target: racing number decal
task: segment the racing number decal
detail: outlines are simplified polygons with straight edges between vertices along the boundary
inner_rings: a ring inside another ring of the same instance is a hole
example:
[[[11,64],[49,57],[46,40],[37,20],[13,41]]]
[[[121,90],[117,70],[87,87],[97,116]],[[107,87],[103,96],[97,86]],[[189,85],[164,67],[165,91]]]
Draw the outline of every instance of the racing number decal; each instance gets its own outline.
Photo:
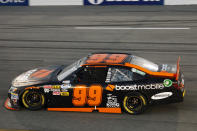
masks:
[[[107,64],[108,63],[120,63],[124,61],[122,60],[126,60],[124,59],[128,56],[124,54],[112,54],[112,56],[111,54],[109,58],[105,60]]]
[[[101,104],[102,100],[102,87],[99,85],[94,85],[90,86],[89,90],[85,85],[77,85],[75,89],[74,87],[73,93],[73,97],[72,102],[74,106],[83,106],[87,103],[90,106],[99,106]]]
[[[102,100],[102,87],[99,85],[92,85],[91,87],[90,85],[89,91],[89,95],[88,102],[87,102],[89,106],[99,106],[101,104]]]
[[[112,64],[116,63],[120,63],[124,61],[127,57],[127,55],[123,54],[95,54],[91,56],[86,62],[87,63],[103,63],[101,62],[108,63],[114,63]]]
[[[73,98],[72,102],[74,106],[84,106],[86,103],[86,97],[87,99],[86,95],[87,96],[86,92],[87,94],[86,87],[85,85],[77,85],[75,89],[74,87],[73,94]]]
[[[104,59],[109,55],[107,54],[95,54],[93,55],[85,62],[90,63],[99,63],[103,61],[104,61]]]

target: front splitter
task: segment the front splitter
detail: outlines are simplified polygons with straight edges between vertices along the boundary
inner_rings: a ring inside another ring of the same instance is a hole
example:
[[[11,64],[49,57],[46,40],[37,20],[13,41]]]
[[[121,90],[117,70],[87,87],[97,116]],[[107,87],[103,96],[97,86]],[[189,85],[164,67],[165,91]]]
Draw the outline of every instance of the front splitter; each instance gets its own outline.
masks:
[[[11,103],[9,98],[7,98],[4,104],[4,107],[9,110],[16,110],[14,111],[19,110],[19,108],[13,107]]]

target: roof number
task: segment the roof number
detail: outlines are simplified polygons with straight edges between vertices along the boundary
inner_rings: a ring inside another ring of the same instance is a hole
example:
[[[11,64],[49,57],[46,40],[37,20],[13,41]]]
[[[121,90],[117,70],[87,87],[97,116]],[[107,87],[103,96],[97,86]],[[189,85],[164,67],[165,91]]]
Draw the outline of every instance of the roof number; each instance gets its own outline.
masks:
[[[94,63],[110,63],[112,64],[121,63],[126,59],[128,55],[122,54],[95,54],[91,56],[90,56],[88,60],[86,62],[87,64]]]

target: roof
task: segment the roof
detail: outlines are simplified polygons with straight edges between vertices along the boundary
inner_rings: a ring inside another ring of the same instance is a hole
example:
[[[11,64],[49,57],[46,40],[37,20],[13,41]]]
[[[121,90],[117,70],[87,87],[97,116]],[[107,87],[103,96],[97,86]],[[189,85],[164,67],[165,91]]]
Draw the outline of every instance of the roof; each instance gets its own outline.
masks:
[[[104,65],[108,64],[106,65],[115,64],[123,64],[130,61],[131,57],[131,54],[123,53],[92,53],[94,54],[90,54],[85,61],[85,64],[95,65],[96,64],[106,64]]]
[[[139,65],[135,65],[131,63],[130,63],[132,58],[132,54],[124,53],[104,53],[100,52],[102,53],[94,53],[87,56],[85,60],[83,65],[88,65],[92,66],[99,65],[99,67],[105,65],[103,66],[110,65],[119,65],[128,67],[133,68],[135,68],[144,72],[151,75],[159,77],[168,77],[173,78],[177,75],[173,73],[163,72],[154,72],[144,68]]]

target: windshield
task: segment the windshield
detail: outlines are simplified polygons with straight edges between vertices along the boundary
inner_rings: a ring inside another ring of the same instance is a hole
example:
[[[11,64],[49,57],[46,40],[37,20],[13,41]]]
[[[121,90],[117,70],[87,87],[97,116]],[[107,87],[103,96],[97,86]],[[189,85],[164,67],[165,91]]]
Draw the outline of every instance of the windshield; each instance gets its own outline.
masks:
[[[132,56],[131,62],[130,63],[144,68],[154,72],[157,72],[159,68],[160,67],[156,64],[143,58],[136,56]]]
[[[66,67],[65,67],[57,77],[59,81],[61,81],[73,72],[77,70],[82,64],[86,58],[87,57],[83,58]]]

